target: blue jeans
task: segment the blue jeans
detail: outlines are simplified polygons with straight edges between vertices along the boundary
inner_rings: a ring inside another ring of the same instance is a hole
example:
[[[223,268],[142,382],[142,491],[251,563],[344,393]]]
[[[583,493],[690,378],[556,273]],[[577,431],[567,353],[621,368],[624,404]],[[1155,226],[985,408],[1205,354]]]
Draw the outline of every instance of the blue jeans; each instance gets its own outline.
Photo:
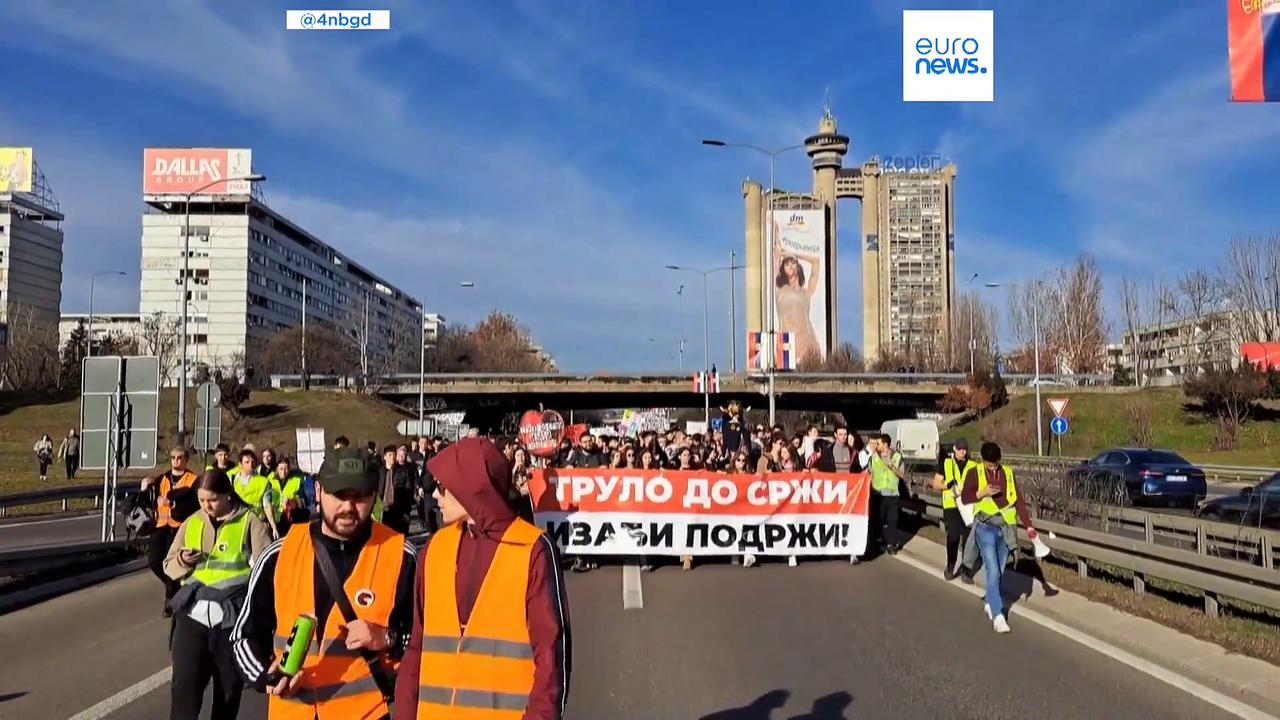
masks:
[[[1009,556],[1009,549],[1005,541],[1002,528],[984,523],[975,523],[974,530],[985,573],[985,590],[987,603],[990,607],[993,618],[1003,614],[1004,608],[1001,593],[1001,578]]]

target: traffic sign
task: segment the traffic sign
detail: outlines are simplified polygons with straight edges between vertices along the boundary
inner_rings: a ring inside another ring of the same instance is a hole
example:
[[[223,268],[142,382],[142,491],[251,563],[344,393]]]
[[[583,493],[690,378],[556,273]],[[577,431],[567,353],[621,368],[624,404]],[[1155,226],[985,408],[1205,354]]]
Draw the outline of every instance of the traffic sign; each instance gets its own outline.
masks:
[[[211,408],[216,407],[220,404],[221,398],[221,391],[217,384],[210,382],[205,382],[198,387],[196,396],[198,406],[204,408]]]
[[[1064,412],[1067,407],[1069,402],[1069,398],[1063,398],[1048,398],[1047,401],[1055,416],[1063,416]]]
[[[1065,435],[1069,429],[1068,421],[1060,415],[1056,415],[1050,422],[1050,430],[1056,435]]]
[[[159,360],[153,356],[126,357],[98,356],[85,358],[82,365],[81,422],[81,467],[87,470],[101,470],[110,468],[151,469],[157,465],[159,376]]]
[[[215,406],[201,406],[197,408],[195,447],[198,452],[206,453],[215,448],[221,440],[221,425],[222,411],[220,407]]]
[[[425,419],[420,423],[416,420],[403,420],[398,423],[397,428],[397,433],[402,436],[430,436],[435,434],[436,421],[429,419]]]

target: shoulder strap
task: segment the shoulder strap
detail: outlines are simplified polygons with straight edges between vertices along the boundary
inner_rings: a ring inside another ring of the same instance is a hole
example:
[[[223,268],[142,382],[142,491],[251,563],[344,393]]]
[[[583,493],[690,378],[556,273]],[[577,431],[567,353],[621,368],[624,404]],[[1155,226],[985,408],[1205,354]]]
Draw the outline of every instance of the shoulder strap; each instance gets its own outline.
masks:
[[[350,623],[358,619],[330,557],[314,535],[310,536],[316,562],[327,585],[336,608],[341,614],[345,622]],[[367,664],[385,702],[390,706],[394,699],[395,678],[388,673],[387,669],[380,661],[378,653],[367,649],[360,649],[360,654]]]

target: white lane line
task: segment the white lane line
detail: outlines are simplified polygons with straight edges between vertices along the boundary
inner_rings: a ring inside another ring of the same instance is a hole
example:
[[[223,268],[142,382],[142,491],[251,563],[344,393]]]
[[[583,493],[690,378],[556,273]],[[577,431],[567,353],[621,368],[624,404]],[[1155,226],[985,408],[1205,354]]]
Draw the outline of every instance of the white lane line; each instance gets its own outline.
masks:
[[[123,690],[68,719],[69,720],[98,720],[135,701],[170,681],[172,671],[172,667],[167,667],[153,675]]]
[[[1140,657],[1121,648],[1050,618],[1020,603],[1012,611],[1013,616],[1030,620],[1069,639],[1093,649],[1121,663],[1175,687],[1205,702],[1246,720],[1279,720],[1274,716],[1262,711],[1190,678]],[[893,557],[944,583],[938,569],[918,559],[899,553]],[[977,597],[985,598],[985,591],[974,585],[947,583]]]
[[[58,523],[80,521],[101,521],[101,514],[61,518],[20,522],[4,524],[0,525],[0,531],[12,528]]]
[[[622,585],[623,605],[624,609],[643,609],[643,596],[641,574],[640,568],[635,560],[627,560],[622,569]]]

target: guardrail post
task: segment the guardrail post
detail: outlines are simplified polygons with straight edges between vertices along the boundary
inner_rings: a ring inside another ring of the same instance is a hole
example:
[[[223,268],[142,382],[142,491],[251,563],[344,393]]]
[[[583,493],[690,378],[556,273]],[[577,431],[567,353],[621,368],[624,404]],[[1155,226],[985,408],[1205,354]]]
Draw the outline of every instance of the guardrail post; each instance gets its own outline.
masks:
[[[1077,571],[1080,578],[1084,579],[1088,577],[1088,567],[1084,558],[1077,558]]]
[[[94,510],[98,509],[99,505],[99,496],[95,495],[93,499],[94,501]]]
[[[1154,522],[1151,514],[1147,513],[1144,518],[1144,528],[1145,542],[1150,543],[1154,543]]]
[[[1144,576],[1140,573],[1135,572],[1133,575],[1133,587],[1135,594],[1141,596],[1145,594],[1145,589],[1146,585]]]
[[[1208,617],[1215,619],[1219,618],[1219,604],[1217,596],[1213,592],[1206,591],[1204,595],[1205,608],[1205,612]]]
[[[1196,532],[1196,553],[1203,555],[1208,553],[1208,547],[1207,532],[1204,524],[1198,524]]]
[[[64,513],[68,510],[68,499],[64,497],[61,502],[61,508]]]
[[[1260,551],[1262,566],[1268,570],[1275,570],[1274,551],[1270,536],[1262,532],[1260,539]]]
[[[0,506],[0,518],[5,517],[7,508],[5,506],[1,505]]]

